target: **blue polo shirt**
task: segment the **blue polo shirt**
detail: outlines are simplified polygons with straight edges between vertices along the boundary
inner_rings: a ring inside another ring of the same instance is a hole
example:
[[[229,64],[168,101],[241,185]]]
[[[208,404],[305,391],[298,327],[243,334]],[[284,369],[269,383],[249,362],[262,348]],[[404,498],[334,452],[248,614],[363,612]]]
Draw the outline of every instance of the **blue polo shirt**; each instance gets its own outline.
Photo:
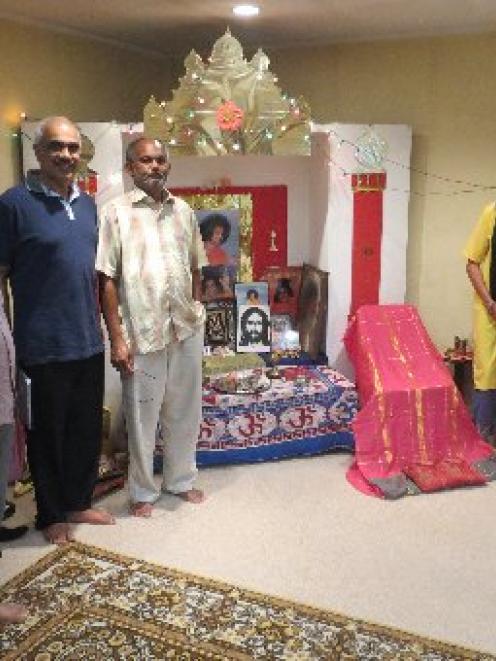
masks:
[[[91,197],[81,192],[74,186],[70,199],[66,200],[31,177],[26,184],[9,189],[0,198],[0,265],[7,267],[14,300],[14,337],[18,360],[27,365],[83,359],[103,351],[103,345],[97,301],[97,285],[95,267],[97,236],[97,216],[95,203]]]

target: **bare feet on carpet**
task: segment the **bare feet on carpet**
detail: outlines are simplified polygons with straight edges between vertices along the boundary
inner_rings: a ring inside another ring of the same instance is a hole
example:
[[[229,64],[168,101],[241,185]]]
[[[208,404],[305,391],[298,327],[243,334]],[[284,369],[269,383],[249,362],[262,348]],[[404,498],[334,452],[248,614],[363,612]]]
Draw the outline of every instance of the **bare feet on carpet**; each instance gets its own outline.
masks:
[[[190,503],[197,504],[203,503],[205,499],[205,495],[203,491],[198,489],[193,488],[187,491],[174,494],[183,500]]]
[[[100,509],[94,509],[90,508],[85,510],[72,512],[67,516],[69,522],[74,523],[84,523],[96,525],[111,525],[115,524],[115,518],[107,511]]]
[[[43,529],[42,532],[45,538],[49,543],[59,545],[63,545],[70,542],[74,541],[73,535],[68,524],[64,522],[59,522],[50,525]]]
[[[5,602],[0,604],[0,624],[11,624],[22,623],[26,619],[28,615],[28,611],[23,605],[16,603],[11,603]]]
[[[150,518],[152,514],[153,508],[152,503],[146,502],[137,502],[130,505],[130,511],[133,516],[144,518]]]

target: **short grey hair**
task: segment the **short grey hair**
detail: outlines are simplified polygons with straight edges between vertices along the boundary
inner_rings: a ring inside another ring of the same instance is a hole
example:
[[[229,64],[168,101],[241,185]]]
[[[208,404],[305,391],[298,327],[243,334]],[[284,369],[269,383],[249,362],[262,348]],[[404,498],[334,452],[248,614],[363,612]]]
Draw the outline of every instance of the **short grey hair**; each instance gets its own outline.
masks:
[[[170,156],[169,151],[166,145],[162,141],[155,138],[144,136],[139,136],[133,140],[129,143],[126,149],[125,155],[127,164],[135,160],[136,152],[136,146],[142,142],[151,142],[160,145],[168,162],[170,161]]]
[[[56,121],[63,121],[69,124],[73,125],[79,134],[79,140],[81,143],[81,132],[78,126],[66,117],[58,116],[50,116],[41,120],[34,131],[33,144],[34,147],[38,146],[43,140],[45,131],[48,125]]]

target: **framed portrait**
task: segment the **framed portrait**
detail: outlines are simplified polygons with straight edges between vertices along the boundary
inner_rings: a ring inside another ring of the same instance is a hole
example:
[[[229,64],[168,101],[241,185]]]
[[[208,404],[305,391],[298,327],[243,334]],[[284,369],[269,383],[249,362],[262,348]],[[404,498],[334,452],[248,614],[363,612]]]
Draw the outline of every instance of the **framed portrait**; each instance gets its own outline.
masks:
[[[319,353],[324,350],[325,341],[328,303],[328,273],[308,264],[303,264],[301,279],[301,285],[296,323],[300,338],[301,350],[309,354],[312,359],[316,359]]]
[[[268,305],[268,286],[267,282],[254,282],[250,283],[235,283],[235,294],[237,306],[248,305]]]
[[[265,277],[268,283],[269,293],[269,303],[272,314],[291,314],[295,319],[298,308],[298,300],[301,282],[301,267],[271,267],[266,270]]]
[[[202,239],[205,234],[205,241],[213,228],[206,224],[209,216],[218,215],[226,217],[230,225],[229,237],[225,238],[225,227],[223,223],[222,236],[219,247],[232,258],[237,258],[234,266],[237,271],[237,280],[250,283],[253,279],[252,252],[253,198],[251,192],[237,192],[237,189],[225,188],[221,190],[215,189],[208,190],[176,188],[172,187],[171,191],[184,199],[195,212],[201,230],[203,225]],[[211,262],[208,266],[216,266],[213,262],[218,260],[222,261],[222,254],[215,249],[210,257]],[[217,238],[220,237],[221,230],[217,228]],[[211,220],[210,225],[215,224]],[[215,240],[219,242],[219,238]]]
[[[211,347],[226,346],[234,347],[234,307],[232,302],[218,302],[205,305],[206,315],[204,341],[205,346]]]
[[[237,273],[239,261],[239,232],[240,210],[230,208],[220,209],[203,209],[195,211],[206,254],[208,261],[210,267],[234,267]]]
[[[271,343],[272,351],[296,351],[300,349],[299,333],[295,325],[294,321],[290,315],[278,315],[271,315]]]
[[[236,351],[241,352],[268,353],[271,351],[270,336],[270,310],[269,306],[240,305],[237,309],[237,318]]]
[[[236,267],[232,266],[207,266],[202,269],[201,276],[201,294],[202,302],[207,303],[222,300],[234,300],[234,286],[236,278]]]

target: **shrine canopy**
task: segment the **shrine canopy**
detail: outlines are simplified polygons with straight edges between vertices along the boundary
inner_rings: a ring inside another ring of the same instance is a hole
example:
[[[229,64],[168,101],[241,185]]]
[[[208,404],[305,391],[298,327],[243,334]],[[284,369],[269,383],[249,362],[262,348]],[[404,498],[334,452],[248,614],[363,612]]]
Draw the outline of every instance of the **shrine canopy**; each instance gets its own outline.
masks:
[[[225,34],[216,41],[206,64],[193,49],[184,61],[185,72],[173,94],[171,100],[159,102],[152,96],[144,108],[144,135],[166,142],[173,155],[219,156],[229,154],[310,155],[310,108],[302,97],[296,98],[282,92],[277,83],[277,77],[269,69],[270,59],[260,48],[249,61],[244,59],[242,44],[227,29]]]

